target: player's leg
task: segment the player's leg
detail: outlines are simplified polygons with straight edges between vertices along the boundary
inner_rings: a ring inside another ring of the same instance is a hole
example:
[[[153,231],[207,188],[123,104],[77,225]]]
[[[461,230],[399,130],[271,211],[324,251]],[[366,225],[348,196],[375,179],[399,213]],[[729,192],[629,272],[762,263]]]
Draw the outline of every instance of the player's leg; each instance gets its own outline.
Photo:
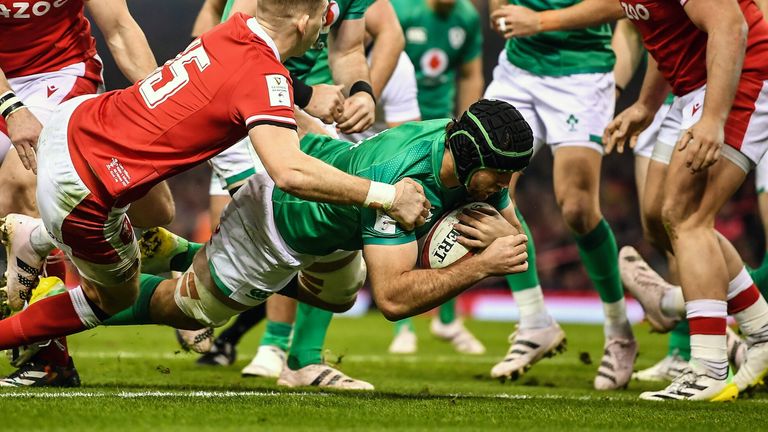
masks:
[[[289,297],[278,295],[269,298],[266,303],[267,324],[258,349],[257,353],[252,360],[240,373],[245,377],[270,377],[275,378],[279,377],[284,367],[288,350],[291,343],[291,336],[296,318],[297,302]],[[292,280],[292,284],[298,283]]]
[[[138,228],[148,228],[161,226],[170,224],[175,216],[175,205],[167,182],[164,181],[159,184],[155,185],[147,194],[132,204],[127,213],[133,225]]]
[[[768,158],[763,157],[757,165],[755,169],[755,175],[756,187],[758,198],[758,204],[764,235],[766,239],[766,244],[768,244]],[[768,286],[768,247],[766,245],[766,250],[761,262],[757,267],[748,269],[753,279],[759,287]]]
[[[496,364],[491,371],[491,376],[495,378],[515,380],[524,374],[529,368],[542,359],[563,352],[566,347],[565,333],[551,316],[545,306],[543,292],[539,282],[536,264],[536,252],[531,232],[522,214],[516,206],[516,216],[522,228],[530,240],[527,245],[528,260],[529,266],[526,272],[510,275],[506,277],[519,311],[520,319],[516,330],[510,337],[510,347],[503,360]],[[513,195],[519,175],[514,175],[510,183],[510,194]]]
[[[517,216],[528,237],[529,268],[525,273],[512,275],[507,278],[520,313],[518,328],[510,337],[510,347],[504,359],[492,367],[491,376],[498,378],[519,378],[524,372],[541,359],[562,351],[565,347],[565,335],[560,327],[549,315],[543,300],[543,293],[539,283],[535,261],[535,241],[522,214],[516,209]],[[543,145],[546,131],[543,121],[536,111],[534,105],[535,96],[531,93],[536,77],[510,64],[503,50],[499,57],[499,63],[494,70],[494,79],[486,90],[484,97],[504,100],[515,106],[522,114],[531,127],[534,135],[534,150],[538,151]],[[509,191],[512,199],[520,176],[515,174],[511,179]]]
[[[3,192],[0,196],[0,216],[4,216],[10,213],[17,213],[31,216],[38,217],[35,194],[36,178],[33,172],[25,168],[21,162],[15,149],[11,149],[6,155],[0,167],[0,182],[3,186]],[[7,138],[3,133],[0,139]]]

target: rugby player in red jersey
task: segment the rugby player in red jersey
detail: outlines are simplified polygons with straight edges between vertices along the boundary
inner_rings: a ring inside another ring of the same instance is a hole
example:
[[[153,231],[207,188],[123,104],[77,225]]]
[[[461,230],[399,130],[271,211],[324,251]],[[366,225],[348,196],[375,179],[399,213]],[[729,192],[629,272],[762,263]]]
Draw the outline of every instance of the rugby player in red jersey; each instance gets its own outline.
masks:
[[[248,135],[267,171],[279,188],[304,199],[340,204],[368,206],[387,212],[407,230],[424,223],[430,205],[418,183],[406,178],[391,185],[351,176],[299,151],[290,80],[281,60],[303,53],[318,38],[328,0],[262,0],[255,18],[240,13],[193,42],[186,50],[134,86],[95,97],[78,97],[62,105],[41,135],[38,150],[38,200],[42,219],[6,218],[4,227],[10,234],[11,260],[20,258],[27,264],[16,269],[20,274],[38,268],[51,245],[50,239],[69,256],[80,272],[82,284],[65,295],[42,299],[0,324],[0,346],[16,346],[49,334],[63,335],[98,325],[102,320],[132,304],[138,292],[139,251],[126,212],[128,206],[160,182],[206,160]],[[57,318],[55,330],[43,323],[44,316]]]
[[[0,119],[0,180],[3,192],[0,196],[0,217],[12,212],[33,216],[38,215],[35,199],[35,149],[40,131],[58,105],[74,97],[103,91],[101,62],[97,55],[90,24],[83,14],[86,4],[93,20],[104,36],[108,46],[120,69],[127,78],[134,82],[144,77],[157,66],[144,34],[129,13],[125,0],[38,0],[34,1],[0,0],[0,30],[3,36],[0,53],[0,107],[3,115]],[[13,364],[22,367],[10,377],[0,380],[0,385],[77,385],[76,371],[70,365],[65,340],[49,344],[30,360],[25,360],[36,350],[27,350],[24,356],[14,357]],[[162,183],[130,210],[132,220],[139,226],[148,227],[166,224],[173,218],[174,208],[169,189]],[[20,310],[31,296],[31,289],[37,285],[37,274],[28,279],[12,280],[1,297],[5,297],[10,310]],[[45,269],[48,274],[57,273],[52,263]]]
[[[675,100],[661,127],[674,127],[681,133],[675,145],[657,142],[648,171],[644,199],[647,221],[658,245],[675,253],[684,296],[679,302],[690,323],[691,363],[666,390],[642,393],[641,398],[653,400],[731,400],[741,391],[758,383],[768,368],[768,305],[755,286],[735,248],[714,229],[715,216],[742,183],[748,173],[762,157],[768,147],[768,62],[768,25],[752,0],[623,0],[619,3],[625,14],[638,29],[651,56],[639,100],[616,118],[605,131],[604,142],[608,148],[635,142],[639,133],[650,124],[671,86]],[[726,317],[729,313],[735,317],[748,341],[747,359],[734,378],[730,378],[726,345]],[[640,301],[658,311],[666,293],[659,288],[644,294]]]

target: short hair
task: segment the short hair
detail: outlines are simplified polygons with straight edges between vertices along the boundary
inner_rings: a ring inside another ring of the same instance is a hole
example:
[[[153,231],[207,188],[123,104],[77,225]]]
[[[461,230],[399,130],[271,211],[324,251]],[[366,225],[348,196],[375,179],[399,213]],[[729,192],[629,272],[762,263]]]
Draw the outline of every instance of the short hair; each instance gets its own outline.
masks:
[[[320,9],[327,3],[323,0],[258,0],[258,8],[260,11],[264,11],[272,15],[279,16],[287,16],[299,14],[306,14],[313,15],[317,13],[321,13]]]

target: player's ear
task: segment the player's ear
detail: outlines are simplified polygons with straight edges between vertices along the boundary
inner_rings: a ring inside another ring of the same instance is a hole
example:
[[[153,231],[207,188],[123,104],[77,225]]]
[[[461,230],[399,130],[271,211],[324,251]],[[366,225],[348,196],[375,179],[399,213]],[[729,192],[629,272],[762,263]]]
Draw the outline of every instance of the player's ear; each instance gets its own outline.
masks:
[[[298,19],[296,23],[297,29],[302,36],[302,38],[306,35],[307,31],[308,24],[310,19],[310,15],[304,14],[306,15],[303,15]]]

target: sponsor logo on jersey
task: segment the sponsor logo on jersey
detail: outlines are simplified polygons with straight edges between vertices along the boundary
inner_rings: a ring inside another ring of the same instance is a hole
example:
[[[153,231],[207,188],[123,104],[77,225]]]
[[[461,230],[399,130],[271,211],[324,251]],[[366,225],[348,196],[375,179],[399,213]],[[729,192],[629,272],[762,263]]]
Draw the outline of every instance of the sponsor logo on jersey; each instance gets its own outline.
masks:
[[[61,0],[49,1],[42,0],[38,1],[15,1],[11,3],[9,8],[4,4],[0,4],[0,18],[13,19],[28,19],[45,15],[55,8],[60,8],[66,4],[69,0]]]
[[[270,106],[274,107],[277,106],[282,106],[291,107],[288,79],[284,76],[277,74],[274,74],[265,76],[270,102]]]
[[[396,226],[397,222],[392,218],[381,210],[377,210],[377,217],[374,226],[374,230],[380,233],[385,234],[396,234]]]
[[[48,84],[47,87],[47,96],[50,98],[52,94],[56,92],[58,89],[59,88],[52,84]]]
[[[620,2],[626,16],[631,20],[639,20],[646,21],[650,19],[650,13],[648,9],[642,4],[629,4],[624,2]]]
[[[406,36],[407,42],[415,44],[423,44],[427,42],[427,30],[423,27],[412,27],[407,29]]]
[[[451,46],[454,50],[458,50],[463,46],[466,39],[466,31],[460,27],[452,27],[448,33],[449,42]]]
[[[422,57],[420,63],[421,68],[425,76],[432,78],[440,76],[448,68],[448,56],[441,48],[433,48],[426,51]]]

